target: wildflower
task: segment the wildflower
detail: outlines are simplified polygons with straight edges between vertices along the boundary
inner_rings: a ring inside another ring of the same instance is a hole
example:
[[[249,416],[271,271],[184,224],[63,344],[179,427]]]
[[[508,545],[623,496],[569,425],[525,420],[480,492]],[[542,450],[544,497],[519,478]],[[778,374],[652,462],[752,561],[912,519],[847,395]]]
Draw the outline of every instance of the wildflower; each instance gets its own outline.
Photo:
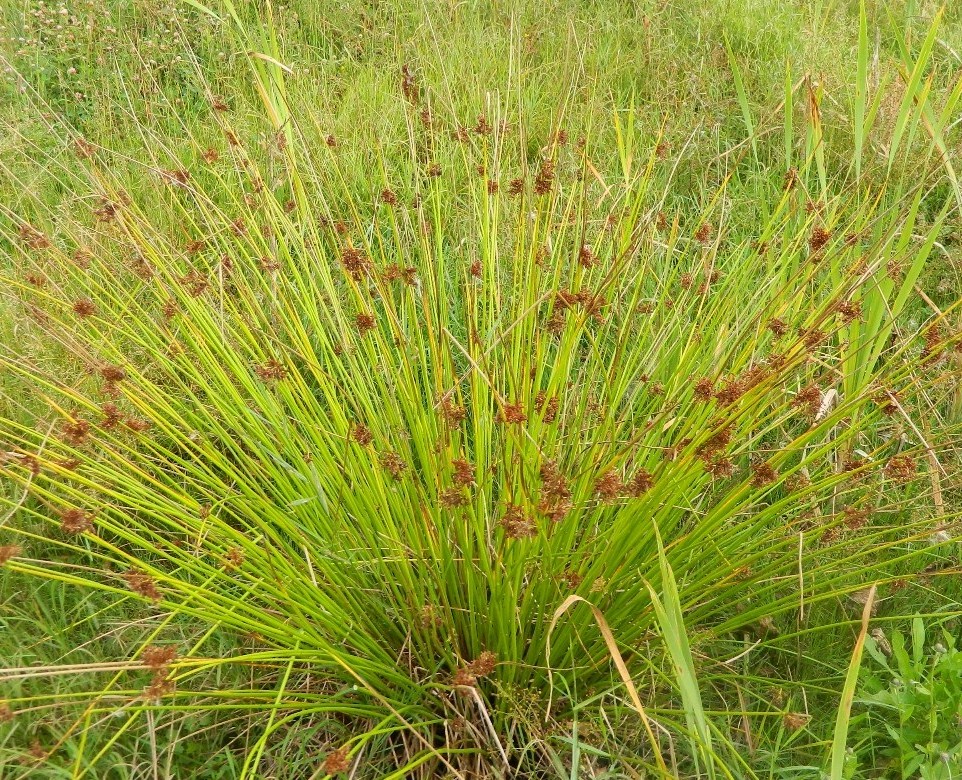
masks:
[[[0,546],[0,566],[2,566],[12,559],[20,555],[22,551],[21,547],[17,545],[6,545],[4,546]]]
[[[119,205],[105,198],[101,198],[100,202],[100,206],[92,211],[92,212],[99,222],[110,222],[116,217],[119,212]]]
[[[548,424],[552,423],[556,420],[558,411],[560,404],[559,398],[556,396],[547,397],[546,391],[539,391],[535,399],[535,407],[542,416],[543,421]]]
[[[191,177],[189,171],[182,169],[175,169],[173,170],[165,170],[161,171],[161,177],[166,181],[176,186],[186,187]]]
[[[542,163],[536,176],[533,189],[536,195],[547,195],[551,190],[555,174],[555,165],[554,161],[550,159],[546,159]]]
[[[715,393],[715,397],[722,405],[729,406],[736,402],[748,389],[743,381],[737,378],[731,378]]]
[[[92,254],[86,250],[78,248],[74,252],[71,257],[72,262],[79,268],[83,270],[86,270],[90,268],[92,258]]]
[[[255,368],[255,372],[261,380],[267,382],[284,380],[287,376],[287,369],[277,359],[270,359],[265,363]]]
[[[732,438],[732,431],[731,427],[727,427],[714,434],[697,448],[697,454],[699,458],[705,461],[710,461],[721,452],[725,450],[730,443]]]
[[[458,669],[452,678],[452,685],[456,687],[473,687],[477,681],[477,677],[466,666]]]
[[[130,590],[142,597],[155,602],[159,601],[161,597],[160,593],[153,578],[147,574],[136,570],[132,570],[123,574],[122,576]]]
[[[483,274],[483,266],[480,260],[474,260],[469,268],[469,272],[472,277],[477,278],[481,278]]]
[[[220,153],[214,147],[207,147],[202,153],[202,158],[207,164],[211,165],[219,161],[220,157]]]
[[[263,256],[259,258],[259,268],[265,273],[276,273],[281,267],[279,262],[277,259],[267,256]]]
[[[247,231],[246,223],[243,217],[239,217],[230,222],[230,230],[237,236],[243,236]]]
[[[173,299],[169,299],[162,305],[162,314],[166,320],[170,320],[180,311],[177,302]]]
[[[122,420],[122,424],[131,431],[138,433],[143,432],[149,429],[151,425],[149,421],[138,418],[128,416]]]
[[[796,167],[790,167],[786,173],[783,180],[783,190],[793,190],[798,183],[799,173]]]
[[[427,167],[425,171],[425,175],[430,178],[436,178],[442,176],[442,169],[439,163],[432,163]]]
[[[499,185],[498,181],[490,178],[487,182],[486,187],[489,194],[493,195],[498,193],[499,189]]]
[[[713,232],[713,228],[711,224],[707,223],[702,223],[694,234],[694,238],[700,243],[705,244],[710,240]]]
[[[423,606],[419,612],[417,621],[421,627],[426,629],[431,628],[436,628],[442,626],[442,619],[437,613],[436,608],[432,605],[428,604]]]
[[[873,401],[879,408],[881,412],[888,416],[894,415],[898,410],[901,399],[897,393],[890,391],[881,391],[874,396]]]
[[[380,198],[382,203],[392,206],[397,206],[399,202],[398,198],[395,192],[387,187],[381,191]]]
[[[94,315],[97,309],[93,301],[89,298],[79,298],[73,302],[71,309],[78,317],[85,318]]]
[[[356,315],[355,322],[357,328],[360,334],[362,335],[376,327],[376,321],[373,315],[366,313],[360,313]]]
[[[486,677],[491,675],[495,669],[497,658],[495,654],[491,651],[486,650],[481,653],[478,658],[468,664],[471,671],[478,677]]]
[[[915,476],[917,472],[917,465],[915,459],[908,455],[896,455],[889,459],[884,468],[884,475],[898,483],[905,483],[911,481]]]
[[[515,178],[510,181],[508,185],[508,194],[512,196],[520,195],[524,189],[524,178]]]
[[[342,747],[328,753],[323,761],[322,768],[324,773],[331,775],[347,772],[350,767],[348,747]]]
[[[799,332],[806,347],[813,349],[820,345],[827,338],[827,334],[821,330],[813,327],[811,328],[802,328]]]
[[[526,515],[521,507],[510,503],[506,505],[505,512],[499,523],[504,530],[506,538],[513,539],[529,538],[537,535],[537,528],[534,522]]]
[[[325,139],[325,142],[328,147],[333,148],[337,146],[337,140],[333,134],[328,134]]]
[[[39,762],[46,760],[48,753],[42,746],[38,738],[34,738],[31,743],[28,753],[34,759]]]
[[[564,518],[572,507],[571,492],[567,479],[562,475],[555,461],[547,459],[540,468],[540,476],[542,481],[538,510],[553,522],[558,522]]]
[[[61,525],[61,529],[64,533],[73,534],[79,534],[91,530],[92,526],[90,519],[90,515],[84,510],[77,508],[70,508],[60,512]]]
[[[574,590],[578,588],[584,580],[583,576],[576,572],[566,570],[560,577],[561,582],[569,589]]]

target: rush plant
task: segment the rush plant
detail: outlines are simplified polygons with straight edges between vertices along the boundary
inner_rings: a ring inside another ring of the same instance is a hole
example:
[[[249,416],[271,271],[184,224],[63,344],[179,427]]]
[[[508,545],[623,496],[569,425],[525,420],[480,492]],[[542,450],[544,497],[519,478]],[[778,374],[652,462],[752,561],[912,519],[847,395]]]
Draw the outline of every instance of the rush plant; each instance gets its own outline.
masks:
[[[909,324],[905,276],[925,263],[950,204],[929,224],[918,217],[930,180],[871,179],[861,162],[852,181],[827,179],[817,104],[811,95],[807,156],[766,192],[765,217],[752,233],[728,230],[727,202],[750,192],[734,169],[684,224],[669,205],[675,165],[657,137],[641,137],[628,110],[597,119],[614,149],[567,136],[561,114],[548,136],[531,137],[522,107],[498,102],[464,124],[409,67],[397,75],[403,132],[372,149],[348,149],[293,103],[280,50],[270,37],[245,40],[265,114],[266,150],[241,135],[212,93],[210,118],[226,140],[219,152],[198,139],[187,163],[145,128],[150,158],[133,162],[53,124],[60,150],[45,162],[65,188],[90,194],[87,214],[35,200],[3,212],[2,238],[16,260],[2,280],[9,306],[35,341],[5,343],[0,351],[8,408],[24,410],[0,421],[9,514],[0,560],[7,570],[103,591],[161,618],[149,642],[83,673],[114,673],[92,697],[57,703],[33,693],[7,698],[12,709],[73,705],[78,732],[119,711],[118,734],[156,713],[250,709],[261,718],[240,774],[254,778],[275,734],[320,717],[332,725],[320,772],[380,776],[531,772],[559,761],[551,735],[568,729],[579,701],[604,694],[621,750],[610,762],[667,777],[690,771],[751,774],[750,762],[733,746],[718,748],[693,669],[737,632],[786,620],[809,632],[812,611],[875,583],[883,590],[918,568],[933,536],[955,520],[927,495],[940,474],[939,388],[959,336],[946,326]],[[114,739],[72,756],[73,777],[93,776]],[[225,656],[209,649],[221,631],[248,638],[246,648]],[[165,644],[164,631],[178,620],[197,627],[190,643]],[[217,685],[218,670],[249,668],[249,685]],[[365,190],[344,162],[367,157]],[[914,417],[930,409],[932,436],[922,437]],[[147,688],[132,686],[130,669],[151,671]],[[618,159],[617,174],[599,174],[598,157]],[[673,710],[667,689],[679,690],[685,715]]]

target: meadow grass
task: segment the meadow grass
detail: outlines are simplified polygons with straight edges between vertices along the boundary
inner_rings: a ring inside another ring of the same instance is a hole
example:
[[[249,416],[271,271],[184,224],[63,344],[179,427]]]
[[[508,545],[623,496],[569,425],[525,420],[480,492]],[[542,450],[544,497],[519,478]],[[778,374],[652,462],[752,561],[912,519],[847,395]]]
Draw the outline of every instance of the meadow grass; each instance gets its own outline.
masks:
[[[867,625],[957,609],[954,536],[957,502],[959,197],[953,152],[959,148],[959,10],[850,4],[546,4],[208,5],[5,8],[8,73],[4,144],[2,420],[4,626],[11,653],[3,679],[3,776],[108,777],[535,776],[845,776],[878,770],[870,747],[845,745],[850,713],[837,698],[853,688]]]

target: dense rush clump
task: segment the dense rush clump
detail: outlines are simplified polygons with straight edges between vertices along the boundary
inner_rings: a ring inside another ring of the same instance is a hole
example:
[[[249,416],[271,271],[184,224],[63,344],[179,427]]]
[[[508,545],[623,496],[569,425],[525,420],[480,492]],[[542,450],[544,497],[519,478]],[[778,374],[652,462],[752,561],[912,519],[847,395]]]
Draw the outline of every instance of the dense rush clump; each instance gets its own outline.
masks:
[[[248,664],[259,674],[247,694],[283,720],[334,712],[358,736],[324,754],[323,772],[347,773],[369,738],[428,757],[438,772],[484,750],[511,764],[541,735],[539,722],[568,723],[579,701],[619,687],[629,670],[652,697],[673,655],[656,639],[666,626],[651,597],[678,587],[678,607],[707,664],[755,632],[783,651],[775,624],[864,587],[868,575],[885,586],[911,569],[934,525],[924,512],[896,524],[891,519],[938,481],[938,450],[911,423],[960,341],[951,324],[903,323],[908,294],[940,228],[879,186],[871,198],[808,203],[819,171],[799,162],[750,233],[725,221],[726,183],[684,224],[667,203],[673,184],[668,148],[658,137],[617,149],[594,149],[590,137],[570,145],[566,128],[553,126],[530,146],[526,116],[505,116],[494,106],[464,124],[428,110],[431,88],[407,64],[398,77],[412,159],[405,177],[372,149],[367,192],[361,196],[337,173],[351,141],[327,134],[310,140],[294,112],[272,103],[266,160],[229,123],[230,106],[213,97],[210,123],[224,143],[199,145],[198,171],[154,154],[144,191],[129,195],[109,153],[77,137],[69,142],[96,206],[80,217],[36,203],[0,228],[18,258],[2,285],[37,341],[32,355],[5,344],[0,364],[34,392],[35,420],[1,422],[0,479],[16,488],[18,545],[0,545],[0,564],[11,570],[83,584],[138,602],[146,615],[170,614],[250,640],[256,649],[236,657],[150,644],[138,657],[153,676],[136,694],[137,706],[175,709],[206,700],[190,664]],[[594,159],[621,159],[620,178],[599,190]],[[44,538],[91,561],[74,570],[38,542]],[[660,759],[663,744],[649,732],[637,744],[646,761]],[[220,165],[244,185],[240,193],[202,167]],[[786,730],[803,729],[806,716],[785,713]],[[910,269],[898,280],[887,276],[894,261]]]

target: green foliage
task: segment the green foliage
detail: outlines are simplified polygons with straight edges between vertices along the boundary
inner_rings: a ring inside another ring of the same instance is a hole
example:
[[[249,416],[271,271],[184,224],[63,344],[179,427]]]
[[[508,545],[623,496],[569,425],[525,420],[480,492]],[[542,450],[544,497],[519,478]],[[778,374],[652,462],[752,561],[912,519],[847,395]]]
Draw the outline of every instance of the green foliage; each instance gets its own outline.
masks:
[[[914,618],[909,636],[896,629],[888,640],[881,633],[869,638],[866,647],[876,664],[863,669],[857,701],[865,710],[853,730],[856,737],[861,740],[861,751],[879,769],[884,764],[893,777],[907,778],[918,777],[924,780],[948,780],[962,772],[962,740],[959,736],[959,725],[962,720],[962,653],[957,646],[958,638],[955,632],[937,625],[926,629],[922,618]]]
[[[883,590],[920,571],[956,515],[952,412],[958,300],[933,310],[915,293],[934,250],[944,247],[959,190],[946,157],[959,90],[930,78],[939,51],[935,25],[895,47],[909,88],[886,110],[872,86],[867,15],[858,29],[855,157],[831,85],[781,75],[792,33],[754,43],[767,20],[733,11],[728,40],[699,8],[595,21],[580,4],[520,5],[514,14],[466,2],[423,17],[421,6],[200,5],[162,17],[172,33],[160,64],[138,54],[151,26],[142,8],[91,101],[106,110],[75,116],[44,73],[5,122],[0,287],[6,318],[0,350],[0,480],[5,583],[47,580],[44,603],[63,605],[31,623],[8,598],[14,632],[57,635],[56,658],[25,657],[0,674],[12,719],[1,771],[93,778],[139,764],[127,741],[146,732],[152,767],[177,751],[188,723],[219,735],[209,755],[184,756],[181,774],[308,777],[352,765],[360,778],[475,773],[640,776],[764,776],[775,763],[822,761],[830,724],[793,717],[811,695],[836,697],[850,657],[817,658],[837,633],[836,603],[876,582]],[[75,587],[122,611],[126,642],[86,644],[109,630],[89,608],[57,631]],[[717,35],[713,63],[691,69],[692,81],[660,92],[645,74],[675,74],[703,56],[701,43],[678,37],[688,27]],[[92,24],[87,58],[118,44],[112,25]],[[765,700],[772,685],[790,687],[791,711]],[[752,104],[767,83],[784,104]],[[732,679],[755,697],[751,705],[728,695]],[[21,756],[36,737],[47,763]],[[233,71],[214,64],[218,48],[230,50]],[[743,652],[765,672],[731,666]],[[767,70],[746,59],[765,54],[778,62]],[[726,122],[703,119],[716,103]],[[639,47],[635,30],[655,30]]]

